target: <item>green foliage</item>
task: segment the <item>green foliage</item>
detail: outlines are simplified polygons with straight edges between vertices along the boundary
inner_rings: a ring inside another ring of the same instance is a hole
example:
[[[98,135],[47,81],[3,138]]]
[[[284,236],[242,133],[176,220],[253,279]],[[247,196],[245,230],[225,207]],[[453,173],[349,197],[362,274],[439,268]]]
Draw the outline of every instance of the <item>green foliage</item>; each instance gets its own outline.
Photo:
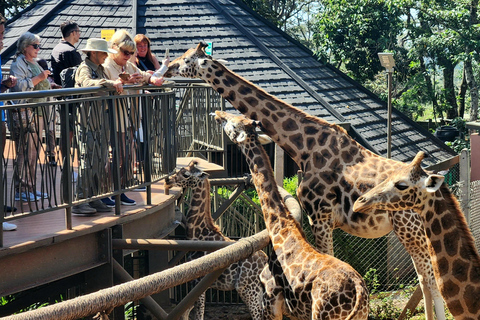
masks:
[[[370,311],[368,319],[371,320],[387,320],[398,319],[400,315],[402,310],[400,308],[396,307],[393,300],[387,297],[386,297],[381,300],[381,303],[374,305],[370,307]]]
[[[377,291],[380,285],[378,274],[376,269],[372,268],[369,268],[369,269],[365,275],[364,278],[370,294],[378,293],[377,292]]]
[[[0,1],[0,13],[5,17],[8,19],[14,16],[29,5],[33,3],[36,0],[8,0],[6,1]]]
[[[288,192],[294,197],[297,199],[296,191],[298,187],[298,176],[294,176],[289,178],[284,178],[283,183],[283,188]]]
[[[401,8],[393,5],[390,1],[378,0],[325,0],[322,1],[324,9],[317,17],[314,39],[320,57],[334,64],[343,64],[352,77],[362,82],[368,79],[373,79],[382,69],[378,59],[378,52],[396,50],[397,37],[401,32],[402,25],[401,16]]]

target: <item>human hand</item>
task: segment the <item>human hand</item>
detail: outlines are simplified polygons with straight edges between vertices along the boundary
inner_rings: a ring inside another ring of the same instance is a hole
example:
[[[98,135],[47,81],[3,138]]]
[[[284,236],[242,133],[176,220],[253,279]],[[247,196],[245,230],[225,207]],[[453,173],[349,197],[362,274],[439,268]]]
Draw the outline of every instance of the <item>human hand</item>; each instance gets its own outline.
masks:
[[[164,82],[164,78],[162,77],[158,77],[152,76],[150,79],[150,83],[156,86],[161,86],[163,83]]]
[[[17,82],[17,78],[14,76],[10,75],[9,78],[11,82],[10,88],[11,87],[12,87],[16,86]]]
[[[170,61],[169,57],[166,58],[162,60],[162,65],[168,66],[170,62]]]
[[[38,75],[42,75],[42,81],[46,79],[47,79],[47,77],[52,73],[48,70],[44,70]]]
[[[133,73],[128,81],[130,83],[137,84],[143,82],[143,77],[142,75],[138,73],[134,73],[134,75]]]
[[[118,93],[122,93],[123,91],[123,84],[122,79],[118,79],[114,81],[113,85],[117,92]]]

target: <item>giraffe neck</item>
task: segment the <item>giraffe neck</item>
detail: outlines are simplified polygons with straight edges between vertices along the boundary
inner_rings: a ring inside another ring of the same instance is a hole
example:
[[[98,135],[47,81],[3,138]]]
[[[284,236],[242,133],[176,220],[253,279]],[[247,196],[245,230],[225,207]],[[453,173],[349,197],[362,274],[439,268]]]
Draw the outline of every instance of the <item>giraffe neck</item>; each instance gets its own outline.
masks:
[[[192,187],[192,191],[189,210],[187,214],[187,237],[190,239],[200,239],[206,236],[211,236],[220,232],[211,215],[210,185],[209,179],[205,179],[196,186]]]
[[[455,319],[472,318],[478,319],[480,315],[480,258],[474,244],[474,240],[457,200],[451,193],[446,186],[442,186],[441,191],[437,191],[435,198],[426,205],[421,215],[423,218],[431,256],[436,279],[443,297]]]
[[[266,134],[270,136],[274,141],[284,149],[301,168],[305,170],[306,162],[316,156],[312,151],[317,146],[326,146],[330,148],[339,150],[346,147],[367,151],[349,137],[343,128],[312,116],[275,97],[227,68],[217,61],[212,61],[211,67],[199,70],[199,76],[208,83],[237,109],[248,118],[260,121]],[[349,155],[355,155],[359,151],[350,151]]]
[[[294,255],[286,255],[284,250],[276,250],[284,247],[284,243],[288,241],[289,252],[296,249],[294,247],[298,246],[297,252],[303,248],[304,244],[304,235],[300,227],[290,214],[286,207],[278,190],[273,174],[273,170],[266,154],[257,139],[253,139],[255,141],[247,145],[245,143],[241,146],[247,160],[252,176],[262,207],[265,223],[278,258],[282,264],[288,264],[288,259],[293,259]],[[253,157],[248,155],[254,155]]]

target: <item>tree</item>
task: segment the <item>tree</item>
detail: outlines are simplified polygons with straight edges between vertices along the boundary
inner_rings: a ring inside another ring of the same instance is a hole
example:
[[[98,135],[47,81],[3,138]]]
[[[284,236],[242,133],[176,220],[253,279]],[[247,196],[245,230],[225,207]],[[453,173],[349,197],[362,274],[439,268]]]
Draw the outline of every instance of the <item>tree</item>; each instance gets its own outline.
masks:
[[[368,79],[373,79],[382,69],[378,59],[378,52],[387,51],[399,51],[397,40],[403,29],[403,24],[401,19],[402,9],[384,0],[322,0],[323,9],[319,14],[317,18],[314,40],[320,56],[326,61],[339,67],[343,66],[354,78],[362,82]]]
[[[7,18],[7,19],[12,17],[19,13],[22,10],[35,1],[36,0],[2,0],[4,1],[0,1],[0,12],[3,16]]]

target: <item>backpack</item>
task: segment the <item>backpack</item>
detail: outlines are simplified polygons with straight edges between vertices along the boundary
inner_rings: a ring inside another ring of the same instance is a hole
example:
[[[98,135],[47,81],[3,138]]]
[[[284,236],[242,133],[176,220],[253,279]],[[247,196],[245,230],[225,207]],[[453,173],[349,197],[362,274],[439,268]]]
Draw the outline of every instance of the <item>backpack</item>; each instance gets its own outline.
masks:
[[[65,69],[60,72],[61,84],[63,88],[71,88],[75,87],[75,74],[78,67],[79,66],[73,66],[75,67],[70,67]]]

